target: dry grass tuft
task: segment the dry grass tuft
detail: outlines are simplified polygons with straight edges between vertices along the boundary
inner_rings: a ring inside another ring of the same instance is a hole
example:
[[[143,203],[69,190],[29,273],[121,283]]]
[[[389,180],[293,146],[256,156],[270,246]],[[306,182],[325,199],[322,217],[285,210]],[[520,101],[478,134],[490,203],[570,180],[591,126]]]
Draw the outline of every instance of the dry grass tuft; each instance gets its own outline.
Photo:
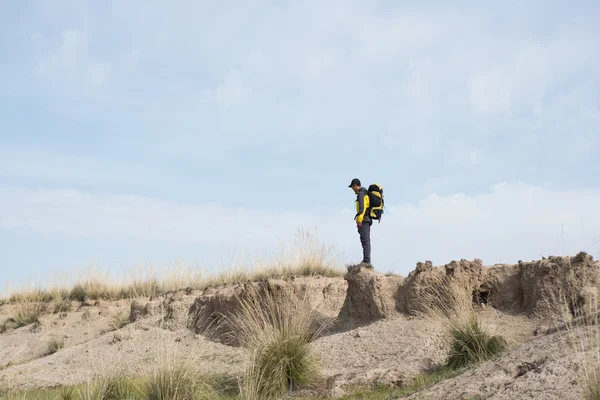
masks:
[[[45,308],[45,303],[39,302],[25,302],[10,306],[9,311],[13,320],[16,322],[17,327],[23,327],[38,321],[39,318],[42,314]]]
[[[68,291],[62,292],[64,293],[57,292],[53,302],[54,308],[54,314],[64,313],[72,311],[73,306]]]
[[[112,326],[114,330],[118,330],[124,327],[130,323],[129,316],[129,312],[128,314],[127,310],[122,309],[114,312],[112,316],[113,318],[111,325]]]
[[[116,288],[110,285],[107,281],[97,278],[89,278],[82,283],[78,283],[71,289],[70,296],[72,298],[79,301],[83,301],[86,297],[95,300],[103,299],[104,300],[114,299],[118,298],[117,292]]]
[[[28,399],[28,393],[25,391],[18,391],[14,389],[10,382],[4,380],[4,377],[0,377],[0,399],[5,400],[24,400]]]
[[[507,345],[505,338],[490,335],[483,327],[479,321],[472,304],[472,297],[470,291],[459,286],[457,282],[446,276],[439,276],[432,284],[430,290],[422,295],[423,309],[419,314],[442,325],[450,341],[450,349],[447,361],[447,365],[451,368],[456,369],[488,360],[504,351]]]
[[[585,388],[584,398],[587,400],[600,400],[600,372],[598,368],[588,368],[585,374],[584,383],[584,390]]]
[[[64,340],[64,336],[52,336],[49,340],[47,346],[47,355],[50,355],[55,353],[64,348],[65,345]]]
[[[112,378],[105,379],[102,384],[104,388],[105,397],[103,398],[106,400],[113,400],[111,399],[120,400],[132,400],[136,398],[137,389],[133,381],[124,375],[120,375]]]
[[[149,400],[203,400],[218,399],[218,395],[206,378],[199,374],[190,366],[183,363],[179,363],[172,365],[167,365],[152,374],[145,379],[142,388],[142,398]]]
[[[303,276],[307,277],[317,275],[327,277],[344,277],[345,271],[337,265],[333,251],[333,247],[328,247],[320,243],[315,236],[305,231],[299,230],[296,236],[294,248],[290,251],[283,250],[271,260],[255,262],[246,267],[231,268],[216,275],[210,275],[204,280],[199,288],[215,287],[235,283],[258,281],[265,280],[269,278],[282,279],[286,280],[295,277]]]
[[[307,291],[301,296],[294,289],[284,294],[277,295],[270,292],[260,295],[240,300],[241,309],[231,317],[232,325],[236,327],[234,333],[242,345],[248,350],[249,358],[241,390],[243,399],[269,399],[281,397],[286,391],[315,382],[320,376],[319,358],[312,351],[310,345],[333,320],[323,318],[309,302]]]
[[[507,345],[505,340],[498,336],[491,336],[485,331],[479,322],[476,315],[473,312],[469,317],[455,323],[450,329],[450,334],[452,338],[452,348],[447,363],[450,368],[457,369],[468,366],[468,365],[485,361],[503,352]]]
[[[61,400],[75,400],[75,394],[76,392],[74,387],[73,386],[69,386],[67,387],[61,387],[59,395]]]
[[[8,303],[27,303],[25,302],[34,303],[48,303],[52,301],[56,295],[54,290],[46,291],[40,288],[35,288],[35,289],[13,294],[8,298]]]
[[[128,400],[143,399],[139,395],[139,390],[134,381],[120,372],[116,372],[108,376],[98,377],[79,386],[63,388],[61,395],[63,399],[67,400],[71,399],[84,400]]]
[[[165,293],[159,282],[156,278],[151,278],[147,280],[135,280],[130,284],[124,287],[119,290],[119,297],[124,299],[149,298],[153,298],[159,295]]]

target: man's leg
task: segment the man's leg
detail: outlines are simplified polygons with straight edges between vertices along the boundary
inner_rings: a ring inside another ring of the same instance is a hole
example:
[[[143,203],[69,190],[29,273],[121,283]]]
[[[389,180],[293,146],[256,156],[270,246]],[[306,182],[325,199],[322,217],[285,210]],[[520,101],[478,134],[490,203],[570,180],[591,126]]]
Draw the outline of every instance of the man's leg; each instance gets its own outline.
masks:
[[[371,255],[370,234],[371,222],[364,222],[360,228],[358,228],[359,235],[363,250],[363,263],[366,263],[370,264],[371,262],[370,253]]]

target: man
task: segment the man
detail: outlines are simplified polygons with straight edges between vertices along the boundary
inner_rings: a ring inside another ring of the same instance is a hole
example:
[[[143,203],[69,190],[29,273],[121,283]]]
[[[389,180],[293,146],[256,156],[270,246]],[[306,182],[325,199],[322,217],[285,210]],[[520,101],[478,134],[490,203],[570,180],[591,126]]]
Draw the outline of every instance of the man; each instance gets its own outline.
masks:
[[[353,178],[349,186],[357,196],[355,204],[356,204],[356,212],[355,219],[363,250],[363,259],[362,263],[364,266],[372,268],[370,255],[371,251],[370,236],[370,230],[372,223],[369,210],[369,196],[366,188],[362,187],[359,178]]]

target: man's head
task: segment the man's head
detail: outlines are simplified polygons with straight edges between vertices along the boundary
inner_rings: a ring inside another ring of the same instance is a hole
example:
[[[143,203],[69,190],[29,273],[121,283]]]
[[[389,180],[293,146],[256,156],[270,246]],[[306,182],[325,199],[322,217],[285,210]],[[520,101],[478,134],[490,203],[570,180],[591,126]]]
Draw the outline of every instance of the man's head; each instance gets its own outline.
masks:
[[[357,194],[361,186],[361,183],[359,179],[358,178],[354,178],[348,187],[353,189],[353,191]]]

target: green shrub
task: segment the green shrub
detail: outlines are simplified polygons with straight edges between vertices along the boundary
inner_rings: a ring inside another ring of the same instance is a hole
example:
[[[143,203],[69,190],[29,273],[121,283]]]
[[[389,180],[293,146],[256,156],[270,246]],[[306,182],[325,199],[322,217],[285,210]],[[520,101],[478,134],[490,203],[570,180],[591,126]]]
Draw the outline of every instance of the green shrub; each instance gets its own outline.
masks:
[[[104,400],[133,400],[139,397],[136,396],[137,393],[135,385],[133,384],[131,380],[124,376],[121,376],[109,379],[104,381],[105,390],[104,391]]]
[[[218,395],[206,379],[198,374],[192,367],[182,363],[171,366],[166,365],[146,378],[144,381],[142,389],[142,397],[146,400],[208,400],[217,399]]]
[[[448,358],[447,365],[453,369],[457,369],[476,363],[485,361],[503,352],[506,347],[506,342],[503,338],[496,336],[492,336],[483,330],[476,316],[473,312],[471,315],[458,321],[450,327],[451,345],[451,350]]]
[[[61,387],[59,395],[61,400],[75,400],[75,389],[72,385],[67,387]]]
[[[265,399],[278,398],[287,391],[314,382],[320,375],[320,367],[318,359],[309,346],[329,324],[332,320],[322,318],[309,302],[307,289],[301,297],[293,290],[277,296],[268,292],[240,300],[240,310],[231,317],[237,339],[250,352],[242,388],[242,398],[247,399]]]
[[[136,387],[129,378],[119,373],[110,377],[97,378],[78,387],[76,399],[80,400],[133,400],[140,399]]]
[[[490,335],[481,325],[473,308],[472,297],[470,291],[448,276],[441,275],[432,279],[427,290],[421,294],[421,309],[420,314],[431,320],[442,325],[450,341],[450,349],[447,362],[448,366],[454,369],[461,368],[468,365],[485,361],[499,354],[505,350],[507,343],[502,337]]]

